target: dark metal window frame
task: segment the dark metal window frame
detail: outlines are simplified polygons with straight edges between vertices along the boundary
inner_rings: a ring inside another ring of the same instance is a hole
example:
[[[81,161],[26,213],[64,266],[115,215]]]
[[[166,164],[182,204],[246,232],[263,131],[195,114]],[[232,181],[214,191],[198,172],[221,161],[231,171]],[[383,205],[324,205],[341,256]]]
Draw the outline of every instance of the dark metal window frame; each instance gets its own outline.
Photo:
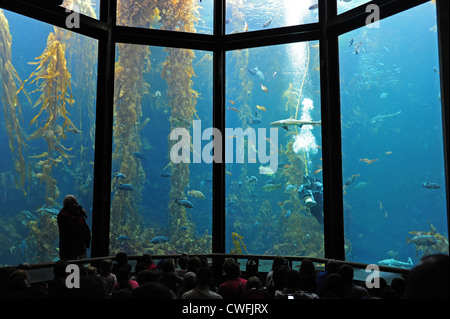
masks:
[[[319,22],[315,23],[228,35],[225,34],[225,0],[214,0],[214,35],[196,34],[118,26],[115,24],[116,16],[117,0],[100,0],[100,16],[98,20],[80,14],[80,28],[72,31],[97,39],[99,44],[96,112],[95,155],[95,164],[94,181],[102,181],[94,183],[93,200],[92,242],[91,257],[109,256],[111,159],[112,149],[114,75],[114,60],[116,43],[125,43],[213,51],[213,125],[221,131],[225,130],[225,55],[227,51],[239,49],[315,40],[320,40],[320,68],[323,162],[325,258],[345,260],[342,185],[341,132],[340,119],[339,57],[338,36],[364,26],[368,13],[364,11],[368,4],[377,4],[380,8],[380,18],[383,19],[429,1],[427,0],[375,0],[341,14],[337,15],[337,0],[319,0]],[[448,146],[449,134],[449,40],[449,0],[436,0],[437,12],[444,147],[445,176],[446,180],[447,220],[449,224]],[[213,240],[212,253],[225,253],[225,164],[213,163],[213,219],[212,232]],[[0,0],[0,7],[34,19],[66,29],[65,20],[70,13],[61,7],[41,7],[31,0]],[[225,145],[224,136],[221,145]],[[223,151],[222,163],[225,163]]]

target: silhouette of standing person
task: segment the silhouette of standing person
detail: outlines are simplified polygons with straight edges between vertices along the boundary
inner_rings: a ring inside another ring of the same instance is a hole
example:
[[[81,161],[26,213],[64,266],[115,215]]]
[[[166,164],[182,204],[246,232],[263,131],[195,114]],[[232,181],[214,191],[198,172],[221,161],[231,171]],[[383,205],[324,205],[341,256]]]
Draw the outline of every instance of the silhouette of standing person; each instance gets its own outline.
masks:
[[[73,195],[66,195],[63,201],[63,207],[59,213],[57,219],[59,230],[59,249],[60,259],[77,259],[86,257],[86,249],[90,247],[90,243],[91,235],[89,227],[86,222],[87,216],[86,211],[79,205],[75,196]]]

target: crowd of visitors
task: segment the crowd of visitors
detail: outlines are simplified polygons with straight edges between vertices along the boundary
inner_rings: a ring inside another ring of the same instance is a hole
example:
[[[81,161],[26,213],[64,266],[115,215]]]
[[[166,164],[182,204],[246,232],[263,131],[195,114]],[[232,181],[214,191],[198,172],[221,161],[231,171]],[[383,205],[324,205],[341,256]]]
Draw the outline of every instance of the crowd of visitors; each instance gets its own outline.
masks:
[[[28,272],[30,265],[22,264],[17,267],[1,267],[0,278],[0,298],[5,299],[44,299],[48,298],[77,299],[138,299],[142,298],[153,299],[382,299],[449,298],[449,256],[439,254],[426,256],[412,269],[407,278],[396,278],[389,284],[381,277],[379,287],[368,289],[363,282],[354,280],[354,268],[347,264],[340,264],[334,260],[329,260],[322,272],[316,271],[314,263],[308,259],[303,260],[298,270],[290,268],[287,259],[281,256],[275,257],[271,270],[266,274],[258,271],[259,261],[253,257],[248,259],[245,271],[241,273],[241,268],[235,259],[226,259],[222,265],[222,273],[214,273],[207,260],[185,254],[175,259],[164,259],[155,264],[151,256],[146,254],[138,259],[133,271],[125,253],[118,253],[115,258],[106,258],[94,266],[80,266],[80,288],[70,290],[66,285],[66,279],[69,274],[65,271],[68,263],[62,259],[55,263],[53,269],[54,278],[49,282],[31,285]]]

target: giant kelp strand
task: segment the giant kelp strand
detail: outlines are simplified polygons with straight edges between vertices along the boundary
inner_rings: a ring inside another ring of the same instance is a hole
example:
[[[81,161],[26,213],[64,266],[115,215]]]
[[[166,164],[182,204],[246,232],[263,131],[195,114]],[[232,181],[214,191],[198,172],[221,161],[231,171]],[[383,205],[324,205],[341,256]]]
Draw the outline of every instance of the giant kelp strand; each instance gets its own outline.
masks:
[[[45,204],[41,207],[59,207],[57,200],[60,194],[54,174],[54,168],[61,163],[70,165],[72,156],[67,153],[73,149],[64,146],[62,142],[68,131],[79,131],[70,118],[69,107],[73,107],[75,102],[72,95],[71,75],[67,68],[65,39],[67,39],[67,34],[54,26],[54,31],[48,35],[46,48],[42,54],[36,58],[37,62],[29,62],[38,66],[24,82],[17,92],[18,93],[25,90],[24,86],[35,84],[38,88],[31,92],[30,97],[34,93],[40,93],[33,107],[40,107],[38,114],[30,121],[30,125],[36,125],[37,129],[27,137],[28,142],[43,138],[47,146],[47,150],[39,154],[28,156],[35,161],[35,168],[41,171],[33,175],[41,182],[45,184]],[[55,216],[41,213],[38,220],[34,220],[27,223],[28,233],[26,238],[19,245],[21,251],[28,252],[25,258],[31,258],[30,262],[42,262],[55,260],[58,256],[56,248],[58,237],[57,225]],[[32,257],[29,252],[33,252]]]
[[[151,64],[149,57],[150,49],[145,46],[122,44],[117,44],[118,59],[115,65],[114,110],[114,127],[112,163],[114,171],[122,173],[126,178],[122,180],[113,179],[112,186],[110,250],[114,253],[120,250],[125,250],[129,253],[144,253],[145,245],[154,234],[152,229],[145,230],[142,225],[142,217],[139,213],[139,208],[142,201],[142,190],[146,176],[141,162],[144,157],[135,155],[141,153],[142,145],[140,131],[149,121],[141,121],[142,113],[141,99],[143,95],[148,93],[147,89],[149,85],[144,82],[144,74],[150,70]],[[117,5],[117,14],[118,24],[147,27],[159,21],[158,9],[156,7],[156,1],[146,0],[140,2],[120,0]],[[122,184],[131,185],[132,190],[123,190]],[[120,238],[127,238],[132,240],[124,241]]]
[[[118,0],[117,5],[117,24],[120,25],[138,27],[155,27],[161,17],[159,15],[160,11],[157,6],[158,2],[157,0]]]
[[[164,49],[168,54],[162,68],[161,75],[167,82],[168,88],[167,93],[169,104],[171,108],[171,118],[191,122],[196,114],[196,103],[199,93],[192,89],[193,83],[192,78],[195,74],[192,65],[195,55],[192,50],[183,50],[172,48]],[[169,232],[172,236],[170,244],[176,251],[201,252],[210,252],[210,237],[207,233],[199,238],[195,238],[195,230],[184,207],[175,201],[186,197],[186,189],[189,183],[189,175],[190,171],[188,163],[171,164],[171,174],[169,213]],[[198,2],[190,0],[172,0],[170,1],[158,1],[158,7],[160,11],[162,29],[190,32],[194,32],[194,24],[198,18]],[[178,122],[171,120],[171,130],[178,127]],[[175,141],[169,141],[169,152]],[[180,232],[180,227],[186,231]]]
[[[39,263],[58,260],[59,256],[59,251],[56,247],[58,246],[59,234],[56,217],[47,213],[40,213],[40,217],[38,221],[30,221],[27,226],[29,229],[29,233],[24,244],[26,244],[25,249],[28,254],[32,253],[33,255],[29,261],[33,263]]]
[[[25,186],[26,177],[30,172],[30,168],[26,161],[27,153],[27,146],[21,125],[22,115],[21,105],[17,96],[17,88],[16,84],[23,85],[17,72],[12,63],[11,47],[12,43],[12,37],[9,30],[9,24],[2,10],[0,10],[0,43],[2,44],[0,47],[0,77],[2,85],[2,94],[1,99],[4,117],[6,131],[8,136],[9,145],[12,155],[15,169],[19,177],[15,177],[15,184],[16,188],[21,188],[26,195]]]
[[[92,156],[95,146],[95,118],[96,96],[96,67],[98,47],[96,39],[91,38],[66,30],[62,30],[66,35],[64,38],[66,44],[67,54],[68,68],[72,75],[75,83],[80,83],[80,85],[74,87],[74,95],[80,96],[80,99],[76,102],[84,107],[77,107],[77,126],[79,131],[74,130],[71,132],[78,135],[78,143],[73,147],[79,151],[79,161],[75,169],[71,174],[75,180],[75,185],[76,193],[80,194],[79,201],[84,202],[90,200],[91,183],[93,172],[93,165],[91,165]],[[96,18],[96,14],[90,0],[65,0],[63,6],[70,9],[76,8],[79,12],[88,16]]]
[[[96,74],[97,51],[98,49],[97,40],[66,30],[61,30],[65,33],[64,42],[66,43],[68,68],[72,75],[75,83],[82,83],[84,84],[76,87],[80,92],[78,94],[84,98],[82,102],[86,109],[78,108],[79,112],[87,110],[89,121],[89,134],[91,141],[91,148],[94,149],[95,115]],[[96,18],[95,11],[90,0],[65,0],[63,6],[72,10],[75,3],[80,13]],[[82,116],[79,116],[80,122],[79,127],[82,131],[82,123],[81,125]],[[80,153],[83,154],[83,146],[81,144]]]
[[[198,13],[199,6],[198,1],[194,0],[158,0],[158,8],[159,8],[162,26],[161,29],[166,30],[178,31],[187,32],[195,32],[195,28],[194,25],[198,23],[199,17],[199,11]]]
[[[119,58],[116,64],[115,84],[114,135],[113,167],[117,167],[117,171],[125,175],[125,179],[119,182],[115,180],[112,186],[113,194],[111,212],[111,232],[115,237],[125,235],[130,237],[135,235],[141,222],[138,207],[142,199],[142,189],[145,179],[145,175],[140,158],[133,155],[141,151],[141,142],[137,124],[142,116],[141,97],[144,93],[143,86],[143,70],[140,66],[145,59],[149,52],[147,47],[127,44],[118,44]],[[131,191],[122,190],[119,184],[128,184],[135,188]],[[125,233],[124,227],[126,227],[127,233]]]
[[[54,206],[59,195],[56,181],[52,176],[52,171],[54,167],[64,159],[67,160],[67,164],[70,165],[72,155],[66,153],[73,148],[67,148],[62,145],[61,141],[69,130],[78,130],[72,121],[69,117],[70,114],[67,106],[73,106],[75,102],[72,95],[71,75],[67,69],[67,64],[65,56],[66,48],[65,44],[62,42],[65,36],[63,32],[55,27],[54,32],[50,33],[47,39],[47,45],[42,55],[36,58],[39,62],[30,62],[30,64],[38,64],[37,68],[31,74],[18,91],[19,93],[24,87],[25,83],[31,80],[30,84],[36,83],[38,88],[30,93],[41,92],[39,97],[32,107],[41,106],[38,114],[30,121],[30,125],[36,124],[38,128],[29,136],[29,140],[34,140],[42,137],[47,142],[47,151],[38,155],[30,156],[32,158],[45,158],[45,160],[41,160],[36,164],[36,168],[40,169],[41,173],[36,174],[40,181],[46,184],[46,189],[45,202],[47,206]],[[43,114],[47,114],[47,118],[42,121],[40,119]],[[59,124],[61,118],[63,122]]]

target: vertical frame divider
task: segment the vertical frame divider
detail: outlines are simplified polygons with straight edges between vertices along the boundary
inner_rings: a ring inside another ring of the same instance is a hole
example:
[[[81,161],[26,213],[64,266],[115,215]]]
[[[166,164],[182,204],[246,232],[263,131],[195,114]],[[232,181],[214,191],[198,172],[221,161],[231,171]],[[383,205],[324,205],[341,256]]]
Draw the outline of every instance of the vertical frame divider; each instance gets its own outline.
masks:
[[[96,118],[95,141],[93,198],[91,257],[109,256],[110,209],[111,191],[110,193],[111,181],[112,145],[113,128],[114,82],[115,44],[113,40],[113,29],[115,25],[116,17],[117,0],[101,0],[100,19],[108,24],[108,31],[106,36],[99,39],[98,60],[97,96],[96,105]]]
[[[339,260],[345,260],[344,239],[343,204],[342,187],[342,170],[340,113],[339,58],[338,35],[329,25],[333,18],[337,16],[337,1],[319,0],[320,66],[321,100],[323,157],[324,213],[324,232],[325,258],[331,258]]]
[[[214,153],[221,149],[221,163],[213,162],[213,196],[212,229],[212,253],[225,253],[225,154],[224,150],[225,142],[225,138],[224,134],[225,128],[225,112],[224,108],[225,94],[225,52],[222,44],[224,35],[225,16],[225,0],[215,0],[214,5],[214,40],[213,77],[213,126],[221,132],[221,145],[214,144]]]
[[[212,253],[216,253],[221,254],[225,253],[225,225],[226,221],[225,210],[225,139],[224,133],[225,129],[225,53],[223,43],[225,28],[225,0],[214,0],[214,37],[213,68],[213,127],[217,128],[221,133],[221,139],[219,146],[214,139],[214,152],[221,149],[221,163],[213,162],[213,187],[212,191],[213,195],[212,228]],[[219,276],[222,272],[223,258],[218,257],[213,259],[212,269],[215,276]]]
[[[436,0],[438,40],[440,71],[441,104],[442,112],[442,118],[444,157],[445,183],[446,187],[447,223],[447,234],[450,230],[450,215],[449,211],[450,207],[449,198],[450,194],[449,187],[450,187],[448,177],[448,163],[449,121],[450,114],[449,109],[450,104],[449,97],[449,59],[450,55],[449,48],[449,40],[448,35],[450,31],[449,22],[449,0]]]

